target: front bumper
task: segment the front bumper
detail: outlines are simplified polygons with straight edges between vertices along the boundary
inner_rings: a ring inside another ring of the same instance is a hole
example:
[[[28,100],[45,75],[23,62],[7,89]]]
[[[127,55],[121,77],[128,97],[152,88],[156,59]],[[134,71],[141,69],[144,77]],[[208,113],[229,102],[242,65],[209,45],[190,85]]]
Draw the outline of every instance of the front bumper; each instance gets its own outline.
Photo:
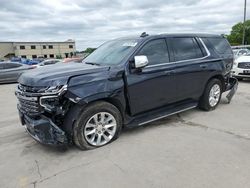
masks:
[[[24,125],[28,133],[37,141],[43,144],[50,145],[64,145],[68,144],[68,139],[65,132],[57,126],[48,118],[44,116],[40,116],[39,118],[34,119],[26,115],[19,110],[19,115],[22,125]]]
[[[246,69],[235,67],[234,67],[232,71],[233,76],[241,78],[250,78],[250,69]]]

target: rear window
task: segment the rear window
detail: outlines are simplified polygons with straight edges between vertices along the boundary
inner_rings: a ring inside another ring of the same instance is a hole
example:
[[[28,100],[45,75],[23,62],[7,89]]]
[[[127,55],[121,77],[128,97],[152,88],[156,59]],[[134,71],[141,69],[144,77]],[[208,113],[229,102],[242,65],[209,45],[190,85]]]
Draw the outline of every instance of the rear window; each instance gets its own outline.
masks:
[[[232,54],[232,51],[230,46],[228,42],[225,38],[208,38],[209,41],[213,46],[217,53],[222,54]]]
[[[176,61],[186,60],[199,58],[203,57],[203,54],[197,42],[194,38],[186,37],[188,38],[182,37],[180,38],[173,38],[172,40],[172,44],[174,51],[174,56]]]

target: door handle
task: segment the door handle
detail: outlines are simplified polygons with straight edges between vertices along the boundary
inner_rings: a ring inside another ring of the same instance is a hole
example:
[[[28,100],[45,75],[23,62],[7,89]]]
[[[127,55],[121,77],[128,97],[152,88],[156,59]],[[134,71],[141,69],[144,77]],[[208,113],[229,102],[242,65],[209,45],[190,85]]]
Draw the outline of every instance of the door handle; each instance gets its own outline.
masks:
[[[200,65],[200,68],[204,68],[203,69],[208,67],[208,65],[207,64],[204,64]]]

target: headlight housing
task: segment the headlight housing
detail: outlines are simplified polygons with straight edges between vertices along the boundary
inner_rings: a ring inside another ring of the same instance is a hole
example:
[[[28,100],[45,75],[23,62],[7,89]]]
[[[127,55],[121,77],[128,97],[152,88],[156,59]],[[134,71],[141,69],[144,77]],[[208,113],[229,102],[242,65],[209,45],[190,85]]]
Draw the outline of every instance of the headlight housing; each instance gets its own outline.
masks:
[[[67,85],[62,85],[58,86],[51,86],[45,89],[44,94],[45,95],[58,95],[58,96],[64,93],[67,89]]]

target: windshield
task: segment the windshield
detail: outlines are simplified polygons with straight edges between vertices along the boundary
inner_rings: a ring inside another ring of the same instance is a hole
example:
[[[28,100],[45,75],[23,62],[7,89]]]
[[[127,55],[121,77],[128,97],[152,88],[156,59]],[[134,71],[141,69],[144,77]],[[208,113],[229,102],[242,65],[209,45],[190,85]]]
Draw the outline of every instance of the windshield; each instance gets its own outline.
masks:
[[[101,65],[105,64],[106,65],[112,65],[119,64],[133,49],[137,44],[137,42],[136,40],[128,39],[121,40],[123,39],[119,40],[113,40],[105,43],[98,48],[92,53],[84,59],[84,62],[87,63],[93,63]]]

